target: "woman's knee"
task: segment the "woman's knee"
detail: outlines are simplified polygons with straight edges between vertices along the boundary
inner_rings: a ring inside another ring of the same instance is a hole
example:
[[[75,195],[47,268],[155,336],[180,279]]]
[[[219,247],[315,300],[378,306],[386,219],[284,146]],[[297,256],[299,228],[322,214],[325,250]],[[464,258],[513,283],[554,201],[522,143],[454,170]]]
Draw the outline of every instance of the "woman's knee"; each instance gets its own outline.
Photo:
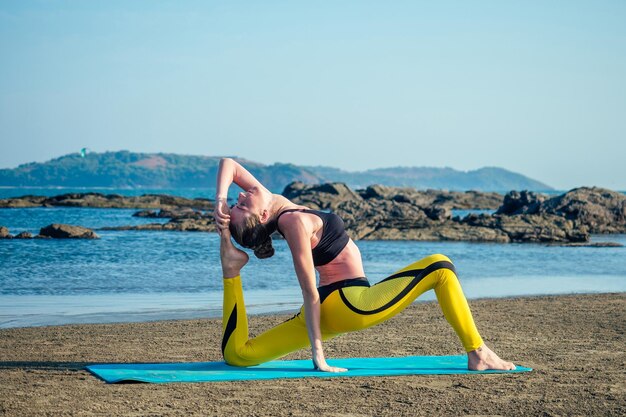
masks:
[[[452,261],[445,255],[439,253],[435,253],[437,254],[429,255],[426,257],[421,259],[413,264],[414,265],[419,266],[419,269],[427,268],[431,265],[435,264],[438,262],[446,262],[452,264]]]
[[[229,349],[223,351],[223,357],[226,364],[233,366],[242,366],[237,364],[241,363],[240,362],[240,357],[233,350]]]
[[[246,359],[241,356],[234,350],[228,350],[223,353],[225,363],[231,366],[240,367],[244,367],[256,365],[259,363],[254,363]]]
[[[452,264],[452,261],[446,255],[440,254],[433,254],[424,258],[420,261],[417,261],[427,265],[431,265],[436,263],[439,262],[447,262],[451,264]]]
[[[445,262],[451,265],[450,269],[454,270],[454,266],[452,265],[452,261],[446,256],[442,254],[433,254],[426,257],[416,261],[397,272],[397,273],[405,271],[418,270],[422,270],[427,268],[439,262]]]

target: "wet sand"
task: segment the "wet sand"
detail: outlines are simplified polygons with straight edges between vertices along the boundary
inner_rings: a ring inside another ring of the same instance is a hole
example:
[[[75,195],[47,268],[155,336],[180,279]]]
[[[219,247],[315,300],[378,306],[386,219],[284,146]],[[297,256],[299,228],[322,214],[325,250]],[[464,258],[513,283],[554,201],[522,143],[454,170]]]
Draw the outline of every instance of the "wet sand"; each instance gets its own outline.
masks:
[[[355,416],[390,415],[626,415],[626,293],[614,294],[473,300],[470,304],[479,329],[486,342],[504,358],[536,369],[530,373],[503,375],[419,376],[313,379],[182,384],[106,384],[83,369],[87,364],[113,362],[167,362],[220,360],[221,320],[214,319],[115,324],[74,325],[0,330],[0,415],[221,415],[236,416],[281,415],[303,416],[320,415]],[[458,340],[434,303],[417,303],[387,323],[361,332],[345,335],[325,343],[327,357],[427,355],[446,355],[463,353]],[[284,314],[250,317],[250,330],[253,335],[289,317]],[[306,350],[289,355],[288,359],[310,358]]]

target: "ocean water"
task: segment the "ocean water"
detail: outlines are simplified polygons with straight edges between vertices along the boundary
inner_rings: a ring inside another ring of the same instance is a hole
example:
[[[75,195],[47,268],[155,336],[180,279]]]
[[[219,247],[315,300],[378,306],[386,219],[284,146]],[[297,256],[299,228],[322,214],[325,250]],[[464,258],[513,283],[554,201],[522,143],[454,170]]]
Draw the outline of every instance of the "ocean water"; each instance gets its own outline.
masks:
[[[13,327],[76,323],[135,321],[221,316],[222,289],[218,236],[214,233],[129,231],[98,231],[100,240],[0,240],[0,327]],[[442,242],[359,241],[366,273],[373,284],[408,264],[432,253],[443,253],[450,257],[456,265],[467,298],[501,297],[550,294],[626,292],[626,247],[565,247],[553,245]],[[242,273],[247,307],[250,314],[296,310],[301,304],[301,295],[286,242],[275,240],[276,255],[268,260],[259,260],[253,257]],[[0,209],[0,222],[14,234],[25,230],[36,234],[40,228],[52,223],[70,223],[95,228],[165,220],[133,218],[134,210],[119,209],[51,208]],[[593,241],[610,241],[626,244],[626,235],[593,236]],[[433,300],[435,294],[427,293],[419,300]]]

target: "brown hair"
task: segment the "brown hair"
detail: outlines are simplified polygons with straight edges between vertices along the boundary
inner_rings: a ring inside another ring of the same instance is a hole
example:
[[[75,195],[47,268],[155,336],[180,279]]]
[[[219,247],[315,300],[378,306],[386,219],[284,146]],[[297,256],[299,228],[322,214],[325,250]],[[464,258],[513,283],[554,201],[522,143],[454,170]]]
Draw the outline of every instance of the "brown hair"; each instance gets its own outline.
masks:
[[[271,235],[276,229],[276,222],[274,221],[262,225],[258,216],[252,214],[245,217],[243,224],[235,225],[231,222],[228,226],[232,236],[239,245],[248,248],[253,249],[256,257],[260,259],[268,258],[274,255],[274,250]]]

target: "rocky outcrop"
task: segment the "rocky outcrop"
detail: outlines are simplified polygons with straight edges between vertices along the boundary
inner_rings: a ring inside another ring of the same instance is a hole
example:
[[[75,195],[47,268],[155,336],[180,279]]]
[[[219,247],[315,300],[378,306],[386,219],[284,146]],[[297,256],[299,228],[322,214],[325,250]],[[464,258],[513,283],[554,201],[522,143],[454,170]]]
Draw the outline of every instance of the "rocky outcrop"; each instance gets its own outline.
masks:
[[[320,210],[331,210],[343,218],[348,234],[355,240],[394,240],[516,242],[554,243],[569,244],[588,244],[590,232],[624,230],[623,202],[625,197],[621,194],[599,189],[578,189],[564,195],[550,198],[544,195],[526,191],[508,193],[503,199],[499,194],[474,192],[462,193],[430,190],[424,191],[375,185],[362,190],[353,191],[343,183],[332,183],[312,186],[296,182],[286,187],[284,195],[295,203]],[[171,219],[168,223],[108,228],[116,230],[149,230],[216,231],[211,214],[188,209],[141,212],[137,216]],[[482,214],[472,214],[462,219],[451,216],[451,208],[492,208],[497,201],[502,202],[494,215]]]
[[[434,191],[420,192],[411,189],[387,187],[376,185],[354,192],[343,184],[326,184],[322,186],[310,186],[300,183],[294,183],[287,187],[283,194],[295,203],[323,210],[331,210],[341,216],[344,221],[348,234],[355,240],[457,240],[509,242],[507,234],[484,227],[476,227],[451,220],[451,208],[474,206],[467,197],[457,204],[452,193],[443,191],[438,197]],[[431,205],[435,201],[440,201],[443,205]],[[503,198],[499,196],[498,203]]]
[[[581,245],[589,244],[589,233],[626,233],[626,195],[599,188],[578,188],[559,196],[550,197],[527,191],[513,191],[504,196],[494,193],[470,192],[465,193],[429,190],[425,191],[376,185],[354,191],[342,183],[331,183],[311,186],[296,182],[285,187],[284,195],[295,203],[319,210],[331,210],[343,218],[348,234],[355,240],[436,240],[503,242],[530,242]],[[102,230],[142,230],[215,232],[216,228],[211,213],[212,204],[206,200],[190,200],[167,196],[142,196],[133,201],[148,204],[150,198],[155,205],[164,205],[159,211],[145,210],[135,213],[137,217],[170,219],[167,223],[155,223],[131,226],[109,227]],[[66,195],[45,199],[58,205],[91,204],[106,197],[108,207],[131,203],[115,196],[103,196],[99,194]],[[497,202],[498,210],[493,214],[471,214],[462,219],[451,215],[451,209],[477,209],[494,208]],[[7,229],[0,228],[0,235],[10,236]]]
[[[9,233],[9,229],[7,227],[1,226],[0,227],[0,239],[10,239],[14,237]]]
[[[54,207],[56,206],[67,207],[117,208],[175,209],[183,207],[192,209],[205,210],[213,210],[213,203],[211,200],[198,198],[192,199],[160,194],[148,194],[140,196],[124,196],[116,194],[86,193],[70,193],[51,197],[33,196],[27,196],[4,199],[0,199],[0,208]]]
[[[92,230],[84,227],[62,224],[52,224],[40,229],[39,235],[42,237],[59,238],[63,239],[67,238],[78,239],[97,239],[100,237]]]
[[[598,234],[611,233],[626,233],[626,195],[617,192],[597,187],[580,187],[572,190],[565,194],[546,200],[539,209],[539,214],[543,213],[552,214],[571,220],[576,228],[585,228],[590,233]]]
[[[32,238],[43,239],[58,238],[62,239],[64,238],[87,239],[97,239],[100,237],[92,230],[84,227],[61,224],[52,224],[40,229],[40,233],[34,237],[30,232],[22,231],[14,236],[10,234],[8,229],[6,227],[0,226],[0,239],[34,239]]]
[[[160,213],[153,210],[140,210],[142,211],[135,212],[132,217],[147,218],[158,218]]]
[[[390,227],[383,225],[371,228],[374,229],[362,238],[365,240],[403,240],[426,241],[456,241],[489,242],[507,243],[511,241],[506,234],[499,230],[485,227],[477,227],[466,225],[451,221],[439,222],[428,221],[423,224],[408,228]]]
[[[538,213],[541,205],[547,198],[547,196],[529,191],[511,191],[505,195],[503,203],[498,209],[495,214],[500,215],[536,214]]]
[[[0,208],[25,208],[38,207],[45,206],[45,201],[47,198],[42,196],[38,196],[26,195],[27,196],[16,197],[14,198],[0,199]]]
[[[166,223],[153,223],[129,226],[104,227],[98,230],[131,230],[164,231],[174,231],[197,232],[216,232],[217,229],[212,218],[205,217],[201,219],[172,219]]]
[[[316,208],[333,210],[344,219],[348,232],[353,239],[414,240],[452,240],[475,241],[576,243],[588,242],[590,233],[626,233],[625,204],[626,196],[612,191],[595,188],[575,189],[563,195],[550,198],[544,195],[526,191],[513,191],[507,194],[495,214],[469,215],[463,219],[451,217],[450,208],[484,208],[502,198],[494,193],[461,193],[429,190],[425,192],[374,185],[358,191],[356,196],[342,184],[331,184],[326,187],[292,184],[287,190],[287,196],[297,204],[312,205]]]
[[[358,203],[364,201],[361,196],[342,183],[329,183],[317,185],[307,185],[301,182],[294,182],[286,186],[282,194],[287,198],[293,201],[297,204],[304,205],[312,209],[319,210],[335,210],[342,202],[353,202]]]
[[[586,231],[575,228],[573,222],[562,217],[551,215],[537,215],[523,214],[510,216],[502,215],[491,215],[470,215],[460,221],[471,226],[476,226],[500,231],[507,235],[510,242],[532,242],[536,243],[555,242],[585,242],[589,240],[589,235]]]
[[[176,209],[162,209],[157,212],[150,210],[144,210],[134,213],[132,217],[151,218],[158,218],[181,219],[203,219],[209,216],[191,208],[178,208]]]
[[[378,185],[371,185],[364,189],[353,191],[343,183],[332,183],[317,185],[308,185],[301,182],[295,182],[288,185],[283,192],[284,196],[291,200],[297,200],[299,204],[305,205],[315,209],[328,209],[333,210],[340,202],[347,201],[391,200],[401,203],[410,203],[419,207],[435,207],[449,209],[496,209],[502,204],[503,196],[497,193],[473,191],[461,192],[438,190],[428,190],[422,191],[411,188],[403,188]]]
[[[411,188],[401,188],[378,185],[372,185],[363,190],[357,190],[360,196],[367,200],[374,199],[385,199],[400,202],[412,203],[420,207],[438,207],[450,209],[497,209],[502,203],[503,199],[503,195],[493,192],[468,191],[464,192],[428,189],[424,191]]]
[[[163,209],[157,212],[150,210],[143,210],[133,214],[134,217],[151,218],[166,218],[171,219],[166,223],[153,223],[130,226],[108,227],[101,228],[101,230],[141,230],[164,231],[187,231],[216,232],[216,227],[213,218],[212,212],[202,212],[188,208],[170,209],[172,210]]]
[[[551,215],[570,220],[574,229],[596,234],[613,233],[626,233],[626,196],[620,193],[597,187],[580,187],[572,190],[564,194],[550,198],[529,192],[510,192],[505,196],[504,203],[496,213],[511,216],[523,214],[531,214],[544,217]]]

